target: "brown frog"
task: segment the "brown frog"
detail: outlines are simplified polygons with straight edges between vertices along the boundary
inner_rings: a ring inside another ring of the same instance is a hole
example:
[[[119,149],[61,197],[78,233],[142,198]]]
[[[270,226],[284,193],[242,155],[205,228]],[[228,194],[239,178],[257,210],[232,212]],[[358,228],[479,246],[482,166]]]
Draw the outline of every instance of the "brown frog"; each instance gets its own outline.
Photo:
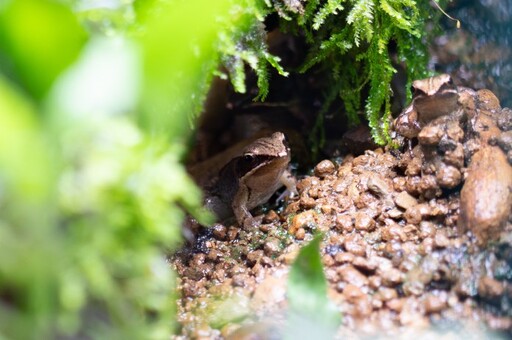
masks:
[[[423,126],[440,117],[448,114],[456,110],[458,106],[459,93],[457,88],[453,82],[451,76],[446,73],[436,76],[412,82],[413,98],[412,103],[396,118],[393,124],[396,132],[407,138],[412,138],[417,137]]]
[[[189,171],[206,192],[205,206],[217,216],[220,221],[234,215],[240,225],[253,224],[253,219],[250,210],[266,202],[281,186],[286,185],[292,195],[296,193],[295,180],[287,170],[290,160],[290,149],[283,133],[275,132],[271,136],[259,138],[246,145],[238,145],[206,161],[195,166]],[[208,176],[202,178],[197,176]]]

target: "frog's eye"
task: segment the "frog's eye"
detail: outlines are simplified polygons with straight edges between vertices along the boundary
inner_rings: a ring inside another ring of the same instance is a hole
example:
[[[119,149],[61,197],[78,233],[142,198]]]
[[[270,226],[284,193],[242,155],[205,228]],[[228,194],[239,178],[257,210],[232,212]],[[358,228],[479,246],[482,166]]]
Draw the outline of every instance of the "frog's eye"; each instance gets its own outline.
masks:
[[[248,172],[255,167],[256,167],[258,162],[257,158],[253,155],[248,154],[246,155],[240,156],[236,162],[237,174],[242,175]]]

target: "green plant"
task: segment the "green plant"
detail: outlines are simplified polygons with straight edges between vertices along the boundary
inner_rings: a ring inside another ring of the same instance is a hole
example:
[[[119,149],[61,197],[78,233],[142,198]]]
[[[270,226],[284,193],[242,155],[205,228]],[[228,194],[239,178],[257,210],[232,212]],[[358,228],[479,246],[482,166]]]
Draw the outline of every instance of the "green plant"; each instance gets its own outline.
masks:
[[[75,14],[63,3],[50,0],[16,0],[1,5],[0,14],[0,121],[3,131],[0,137],[0,338],[53,338],[61,336],[84,336],[96,338],[168,338],[173,329],[175,304],[173,273],[165,261],[165,253],[178,245],[182,220],[187,212],[205,223],[208,217],[201,209],[201,193],[188,176],[181,162],[190,132],[189,111],[200,105],[201,91],[206,91],[208,74],[199,72],[208,61],[217,59],[212,47],[217,36],[216,16],[224,13],[230,3],[200,1],[171,8],[157,3],[148,4],[157,15],[175,15],[174,8],[183,17],[169,25],[161,25],[157,17],[149,15],[143,25],[146,32],[119,31],[111,38],[85,31]],[[183,35],[181,29],[185,21],[198,29]],[[191,48],[190,41],[205,52],[198,57]],[[200,16],[192,16],[199,8],[205,12]],[[197,100],[182,100],[197,94]]]
[[[308,43],[308,56],[299,72],[310,72],[314,67],[327,70],[329,75],[325,82],[325,100],[317,118],[317,122],[311,137],[313,144],[323,144],[323,117],[337,97],[342,99],[345,111],[351,123],[356,124],[360,122],[360,113],[364,110],[364,115],[371,129],[374,140],[381,145],[389,142],[390,100],[392,93],[390,84],[398,63],[405,64],[409,81],[425,76],[427,57],[425,32],[427,20],[432,20],[433,12],[428,3],[411,0],[364,0],[292,1],[286,2],[265,0],[267,1],[246,1],[246,7],[253,18],[247,29],[228,36],[227,42],[220,50],[230,74],[234,89],[240,92],[245,92],[243,65],[244,60],[256,71],[260,93],[255,99],[264,99],[269,90],[267,62],[277,69],[279,74],[288,74],[277,65],[279,59],[270,57],[263,42],[264,36],[261,22],[268,14],[277,13],[280,17],[281,29],[291,32],[296,36],[305,36]],[[364,89],[368,89],[368,96],[362,95]]]
[[[314,338],[329,339],[333,338],[340,323],[341,319],[341,314],[328,299],[327,292],[327,283],[323,269],[320,252],[320,244],[324,234],[317,234],[315,238],[306,245],[302,247],[290,270],[287,287],[288,311],[288,322],[285,334],[285,339],[308,338]]]

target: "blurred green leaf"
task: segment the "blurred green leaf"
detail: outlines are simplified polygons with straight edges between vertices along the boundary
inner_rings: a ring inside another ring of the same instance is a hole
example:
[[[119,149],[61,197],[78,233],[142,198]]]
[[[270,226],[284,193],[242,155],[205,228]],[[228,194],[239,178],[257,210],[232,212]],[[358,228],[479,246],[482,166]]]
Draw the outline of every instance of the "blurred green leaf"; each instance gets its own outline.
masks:
[[[307,245],[302,248],[292,266],[289,275],[287,293],[289,306],[288,313],[288,322],[285,335],[287,339],[329,339],[334,338],[334,335],[340,322],[340,314],[328,299],[327,294],[327,284],[322,265],[319,246],[322,239],[323,235],[319,234]]]
[[[239,322],[248,317],[250,312],[250,300],[248,296],[235,291],[234,293],[227,297],[217,299],[219,300],[208,301],[207,310],[206,312],[208,320],[211,326],[220,330],[225,324]]]
[[[40,123],[37,118],[37,112],[18,91],[11,88],[6,80],[0,74],[0,125],[2,129],[0,137],[0,297],[0,336],[16,334],[24,339],[35,331],[45,337],[54,314],[55,283],[60,264],[59,252],[61,244],[58,235],[54,234],[52,228],[56,212],[54,203],[55,193],[55,177],[54,158]]]
[[[188,120],[195,117],[200,111],[212,78],[218,63],[218,57],[215,47],[221,25],[220,17],[228,17],[231,0],[220,0],[213,2],[206,0],[186,1],[178,0],[172,1],[160,2],[152,15],[148,15],[147,24],[147,30],[142,39],[144,55],[144,64],[143,119],[143,124],[152,131],[158,131],[174,138],[183,138],[190,131]]]
[[[58,75],[73,62],[80,52],[82,46],[86,39],[87,35],[70,9],[61,2],[49,0],[13,0],[4,2],[0,6],[0,56],[2,71],[20,83],[24,89],[37,99],[42,99]]]
[[[7,81],[0,74],[0,125],[2,129],[0,136],[0,204],[22,202],[28,208],[35,208],[45,210],[46,204],[52,194],[55,177],[52,166],[52,159],[48,143],[42,131],[42,127],[37,117],[36,109],[29,104],[21,94],[10,87]]]
[[[205,216],[201,209],[201,193],[189,177],[180,161],[185,151],[183,140],[189,131],[187,105],[176,107],[171,104],[179,96],[191,98],[206,91],[210,72],[215,34],[214,28],[200,30],[187,38],[203,43],[209,52],[197,58],[191,54],[198,45],[179,40],[170,51],[164,48],[163,58],[152,58],[154,73],[168,68],[167,52],[183,56],[171,61],[172,88],[164,79],[160,82],[146,76],[144,85],[156,92],[144,99],[142,107],[153,107],[149,100],[170,105],[162,115],[148,115],[146,123],[153,128],[165,122],[167,129],[142,130],[133,120],[139,101],[143,68],[140,56],[146,47],[128,36],[105,39],[91,38],[86,49],[80,50],[85,35],[68,8],[57,2],[21,0],[3,3],[0,12],[0,125],[3,131],[0,140],[0,338],[53,338],[61,336],[88,336],[94,338],[168,338],[173,329],[175,317],[174,274],[165,261],[164,251],[173,248],[180,239],[182,221],[187,211],[203,221]],[[153,41],[155,50],[166,44],[168,36],[180,36],[182,26],[171,26],[171,31],[160,31],[162,42]],[[31,105],[27,93],[35,99],[44,99],[44,105]],[[172,14],[190,19],[194,13],[189,11]],[[218,5],[201,3],[201,10],[214,9]],[[5,75],[26,91],[16,91]],[[199,20],[209,17],[211,26],[215,20],[205,14]],[[202,102],[199,98],[194,104],[199,107]]]

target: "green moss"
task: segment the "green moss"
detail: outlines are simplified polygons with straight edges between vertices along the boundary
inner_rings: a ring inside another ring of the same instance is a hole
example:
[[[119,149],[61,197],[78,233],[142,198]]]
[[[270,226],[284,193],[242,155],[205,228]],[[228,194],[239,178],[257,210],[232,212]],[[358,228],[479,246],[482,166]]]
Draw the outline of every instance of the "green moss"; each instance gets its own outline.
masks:
[[[426,75],[427,56],[425,42],[426,22],[435,19],[435,12],[426,1],[418,3],[412,0],[338,0],[293,2],[246,0],[245,14],[252,15],[254,20],[247,30],[226,36],[220,51],[224,56],[224,64],[229,71],[232,83],[237,92],[246,92],[244,65],[248,65],[257,73],[259,94],[254,100],[264,100],[269,91],[268,70],[269,65],[277,69],[281,75],[288,74],[278,65],[279,59],[268,54],[264,39],[262,20],[271,13],[277,13],[280,19],[281,28],[298,36],[304,36],[308,44],[308,57],[300,69],[303,73],[311,71],[313,67],[330,71],[330,76],[325,83],[325,101],[322,108],[319,112],[311,136],[312,145],[321,145],[324,139],[323,124],[325,114],[333,102],[339,97],[343,102],[350,124],[360,124],[359,115],[363,113],[370,127],[374,140],[381,145],[389,142],[390,100],[392,94],[390,83],[396,70],[391,58],[390,46],[396,46],[397,62],[406,65],[409,81]],[[367,97],[360,97],[364,88]]]

